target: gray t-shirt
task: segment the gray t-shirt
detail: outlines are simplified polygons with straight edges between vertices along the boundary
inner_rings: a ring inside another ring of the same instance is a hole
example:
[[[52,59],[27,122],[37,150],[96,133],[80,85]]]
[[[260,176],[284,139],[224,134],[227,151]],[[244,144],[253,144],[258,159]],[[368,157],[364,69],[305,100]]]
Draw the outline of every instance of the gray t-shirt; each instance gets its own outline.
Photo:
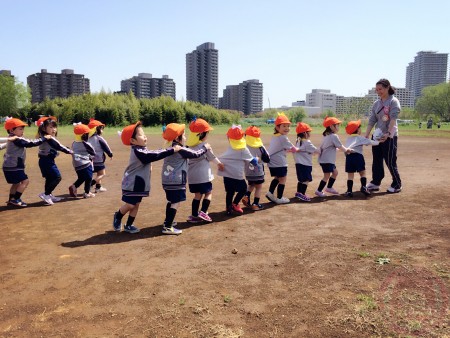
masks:
[[[245,179],[245,168],[254,158],[247,147],[241,150],[235,150],[230,147],[219,157],[220,161],[224,164],[224,170],[216,173],[220,176],[227,177],[240,180]]]
[[[352,135],[347,138],[346,143],[346,148],[350,148],[353,152],[363,154],[363,146],[366,145],[377,145],[380,143],[377,141],[373,141],[362,136],[358,135]]]
[[[318,162],[324,164],[324,163],[328,163],[335,164],[336,160],[336,148],[341,148],[342,144],[337,134],[330,134],[323,137],[322,143],[320,147],[321,151],[321,154],[319,155]]]
[[[293,153],[294,158],[295,162],[306,166],[312,166],[312,156],[317,149],[316,145],[315,147],[310,140],[302,140],[302,144],[300,146],[300,141],[297,141],[296,146],[301,151]]]
[[[216,158],[215,154],[211,150],[207,150],[207,152],[203,155],[198,158],[190,158],[188,161],[188,184],[198,184],[210,182],[214,179],[214,174],[213,176],[211,168],[209,162],[215,160]],[[205,142],[199,144],[189,148],[196,151],[202,148]]]
[[[270,161],[268,164],[268,168],[284,167],[288,167],[286,156],[286,150],[290,149],[295,146],[291,143],[286,135],[277,134],[272,137],[268,148],[268,152],[270,155]]]
[[[400,112],[401,108],[399,101],[394,95],[390,95],[388,99],[383,102],[380,98],[376,100],[373,104],[371,112],[369,117],[368,124],[376,128],[380,128],[385,134],[389,131],[388,129],[391,119],[395,119],[395,126],[393,130],[393,136],[398,136],[398,130],[397,119]]]

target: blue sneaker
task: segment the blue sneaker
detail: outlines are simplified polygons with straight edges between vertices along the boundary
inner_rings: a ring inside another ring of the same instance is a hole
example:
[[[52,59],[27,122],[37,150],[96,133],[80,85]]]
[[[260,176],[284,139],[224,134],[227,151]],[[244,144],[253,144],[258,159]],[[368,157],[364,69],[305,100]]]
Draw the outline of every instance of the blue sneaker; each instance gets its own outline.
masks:
[[[27,204],[19,198],[20,199],[14,199],[9,201],[9,204],[20,207],[27,207]]]
[[[131,226],[124,226],[124,230],[125,232],[133,234],[133,233],[137,233],[141,230],[133,225],[129,225]]]
[[[114,231],[119,232],[121,231],[122,223],[121,225],[121,220],[117,219],[116,217],[116,213],[114,213],[113,222],[113,227]]]

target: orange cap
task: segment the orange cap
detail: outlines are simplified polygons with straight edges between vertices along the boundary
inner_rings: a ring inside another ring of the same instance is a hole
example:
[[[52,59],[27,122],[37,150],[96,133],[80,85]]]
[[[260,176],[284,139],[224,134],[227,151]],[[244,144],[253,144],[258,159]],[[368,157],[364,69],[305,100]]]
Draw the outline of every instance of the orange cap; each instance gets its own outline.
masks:
[[[24,127],[28,125],[19,119],[15,118],[11,118],[7,120],[6,121],[4,127],[6,131],[19,127]]]
[[[38,119],[35,123],[38,128],[45,120],[50,119],[54,121],[57,121],[56,117],[52,116],[45,116],[47,117],[42,117]]]
[[[131,139],[137,126],[141,125],[141,122],[137,122],[137,123],[130,125],[124,128],[121,133],[121,139],[123,144],[126,145],[131,145]]]
[[[88,127],[91,129],[95,127],[101,126],[105,126],[106,125],[101,122],[92,118],[91,118],[89,122]]]
[[[197,133],[201,133],[206,132],[213,130],[213,129],[208,123],[208,122],[203,119],[199,118],[195,118],[189,125],[189,128],[191,132]]]
[[[284,113],[278,113],[278,115],[275,121],[275,124],[276,126],[282,124],[291,124],[291,123],[288,118]]]
[[[308,132],[312,131],[312,128],[307,124],[302,122],[298,122],[296,129],[296,133],[298,134],[306,132]]]
[[[345,129],[347,134],[351,135],[352,134],[356,132],[361,125],[361,120],[356,120],[358,121],[349,121]]]
[[[246,135],[258,138],[261,136],[261,131],[258,127],[254,126],[250,126],[246,129],[245,133]]]
[[[332,125],[343,123],[340,120],[334,117],[330,117],[326,116],[323,122],[323,126],[326,128],[331,126]]]
[[[244,136],[244,132],[239,124],[239,126],[236,126],[234,125],[228,130],[227,135],[228,137],[233,140],[239,140],[243,138]]]
[[[164,139],[170,142],[176,139],[181,135],[184,133],[185,128],[185,124],[171,123],[165,127],[165,128],[162,135]]]
[[[74,134],[77,135],[82,135],[90,132],[90,128],[87,125],[83,124],[76,124],[74,127]]]

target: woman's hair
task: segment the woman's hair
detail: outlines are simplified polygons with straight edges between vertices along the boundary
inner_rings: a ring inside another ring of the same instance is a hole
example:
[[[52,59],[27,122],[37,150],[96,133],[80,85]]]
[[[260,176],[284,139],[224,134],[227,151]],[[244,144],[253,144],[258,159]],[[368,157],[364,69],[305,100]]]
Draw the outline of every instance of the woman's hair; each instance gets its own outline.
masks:
[[[330,127],[326,127],[325,131],[323,132],[323,136],[327,136],[328,135],[333,134],[333,132]]]
[[[394,95],[395,93],[395,87],[391,86],[389,80],[385,79],[380,79],[376,84],[376,85],[380,85],[384,87],[384,88],[388,88],[388,94],[390,95]]]
[[[57,127],[57,122],[49,118],[45,120],[44,120],[38,128],[38,136],[42,136],[40,137],[47,135],[46,128],[50,125],[54,127]],[[57,131],[55,135],[56,137],[57,135]]]
[[[200,141],[201,141],[207,136],[208,132],[209,131],[207,131],[200,133],[198,136]]]

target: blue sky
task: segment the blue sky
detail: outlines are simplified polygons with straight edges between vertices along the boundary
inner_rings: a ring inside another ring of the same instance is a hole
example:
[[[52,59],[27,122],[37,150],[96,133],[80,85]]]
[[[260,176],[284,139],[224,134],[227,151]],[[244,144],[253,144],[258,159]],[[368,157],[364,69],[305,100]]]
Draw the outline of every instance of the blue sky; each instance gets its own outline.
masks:
[[[178,101],[186,97],[185,80],[185,55],[204,42],[214,42],[219,52],[219,97],[226,85],[233,85],[249,79],[258,79],[264,84],[264,107],[277,107],[301,100],[314,88],[329,89],[340,96],[365,95],[380,77],[388,78],[394,86],[404,87],[406,67],[419,50],[429,50],[450,53],[450,0],[410,1],[377,1],[229,0],[225,1],[203,0],[133,0],[125,1],[107,0],[75,1],[53,0],[0,0],[1,15],[0,22],[0,69],[10,70],[22,82],[26,83],[26,77],[43,69],[56,74],[67,68],[90,78],[92,92],[120,90],[120,81],[143,72],[151,73],[158,78],[167,73],[176,83]]]

